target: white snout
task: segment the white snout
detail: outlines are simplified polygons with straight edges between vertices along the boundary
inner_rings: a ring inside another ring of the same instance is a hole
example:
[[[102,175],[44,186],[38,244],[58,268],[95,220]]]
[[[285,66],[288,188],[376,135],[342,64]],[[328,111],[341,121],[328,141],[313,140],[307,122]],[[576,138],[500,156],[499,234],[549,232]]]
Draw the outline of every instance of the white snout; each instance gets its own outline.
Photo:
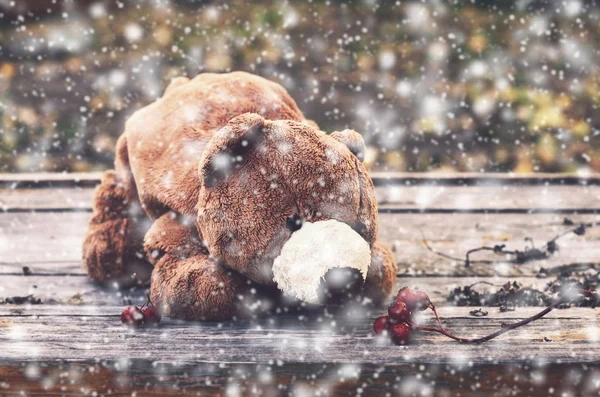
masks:
[[[365,281],[371,260],[370,246],[359,234],[346,224],[335,220],[328,220],[313,223],[305,222],[300,230],[293,233],[290,238],[284,245],[279,256],[275,260],[273,266],[274,281],[282,291],[308,303],[317,303],[319,284],[329,270],[336,268],[347,268],[358,269]]]

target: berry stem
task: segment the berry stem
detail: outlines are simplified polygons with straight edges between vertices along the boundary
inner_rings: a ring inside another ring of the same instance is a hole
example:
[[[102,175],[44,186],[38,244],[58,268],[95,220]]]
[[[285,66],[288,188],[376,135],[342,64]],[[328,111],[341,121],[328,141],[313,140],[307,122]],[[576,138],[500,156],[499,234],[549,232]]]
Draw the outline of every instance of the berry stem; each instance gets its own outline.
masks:
[[[531,322],[541,318],[554,309],[567,301],[565,298],[560,298],[540,312],[535,315],[520,321],[510,324],[505,325],[499,330],[484,337],[471,339],[458,337],[450,333],[441,327],[441,328],[422,326],[411,324],[411,326],[415,329],[426,331],[435,332],[442,334],[454,340],[465,343],[479,344],[493,339],[509,331],[528,324]]]
[[[137,280],[140,285],[140,286],[144,287],[145,284],[140,278],[137,274],[138,273],[133,273],[132,276],[133,277]]]
[[[146,294],[147,299],[144,303],[140,308],[141,309],[145,308],[144,307],[152,305],[151,298],[150,300],[150,296],[147,292]]]
[[[145,287],[145,283],[141,280],[137,274],[138,273],[134,273],[133,272],[132,277],[136,279],[143,288]],[[148,305],[152,305],[152,302],[148,293],[146,293],[147,300],[144,303],[140,308],[141,309]]]
[[[430,307],[434,314],[439,325],[441,330],[445,331],[444,327],[439,316],[437,311],[436,308],[433,303],[430,302]]]

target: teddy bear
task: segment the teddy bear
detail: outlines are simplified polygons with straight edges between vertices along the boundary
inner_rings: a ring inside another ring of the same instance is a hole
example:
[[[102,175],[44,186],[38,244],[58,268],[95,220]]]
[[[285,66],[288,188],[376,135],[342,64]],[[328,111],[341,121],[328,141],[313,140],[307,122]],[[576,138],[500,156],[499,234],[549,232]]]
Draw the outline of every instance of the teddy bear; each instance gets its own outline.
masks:
[[[376,304],[382,303],[391,292],[396,276],[396,265],[391,251],[378,240],[378,214],[373,185],[362,162],[365,146],[362,137],[352,129],[326,134],[312,121],[305,118],[295,102],[281,85],[243,71],[220,74],[203,73],[192,79],[178,77],[171,82],[160,99],[137,111],[128,120],[116,146],[115,170],[106,171],[94,193],[93,210],[83,241],[83,265],[90,277],[99,282],[110,282],[129,275],[138,267],[151,266],[150,293],[153,304],[165,315],[179,319],[216,321],[247,316],[254,310],[258,298],[290,299],[317,305],[324,302],[322,282],[345,286],[351,274],[358,281],[360,298]]]

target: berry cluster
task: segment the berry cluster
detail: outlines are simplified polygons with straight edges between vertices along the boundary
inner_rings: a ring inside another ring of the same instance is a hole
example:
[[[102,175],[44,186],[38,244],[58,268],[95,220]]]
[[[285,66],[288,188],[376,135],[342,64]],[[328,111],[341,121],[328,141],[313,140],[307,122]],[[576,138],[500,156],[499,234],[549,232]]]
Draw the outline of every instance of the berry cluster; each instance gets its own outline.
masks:
[[[153,305],[149,296],[147,296],[147,299],[141,307],[135,306],[129,306],[125,308],[121,314],[120,318],[123,325],[136,328],[144,324],[144,325],[155,326],[159,324],[161,320],[161,315],[157,308]],[[132,276],[142,285],[144,284],[135,273]]]
[[[129,306],[124,309],[120,317],[121,321],[124,325],[136,328],[143,324],[153,326],[158,325],[161,320],[161,316],[158,310],[152,304],[149,297],[141,307],[135,306]]]
[[[413,330],[413,313],[430,308],[435,312],[435,308],[426,293],[422,291],[416,291],[404,286],[398,293],[394,302],[388,308],[388,315],[379,317],[375,321],[373,325],[373,329],[376,334],[381,334],[387,331],[393,342],[399,345],[407,343]]]
[[[554,302],[538,313],[532,316],[516,322],[507,324],[503,323],[501,329],[482,337],[469,339],[456,336],[447,331],[444,327],[435,307],[426,293],[405,287],[398,292],[395,300],[388,308],[388,315],[378,317],[373,324],[373,329],[376,334],[386,333],[396,345],[406,344],[414,331],[423,331],[439,333],[449,338],[462,343],[470,343],[477,344],[489,341],[507,332],[526,325],[541,318],[554,309],[582,296],[589,299],[599,300],[597,290],[572,289],[563,292],[556,298]],[[436,318],[439,328],[435,327],[419,325],[413,319],[414,313],[428,309],[431,309]]]

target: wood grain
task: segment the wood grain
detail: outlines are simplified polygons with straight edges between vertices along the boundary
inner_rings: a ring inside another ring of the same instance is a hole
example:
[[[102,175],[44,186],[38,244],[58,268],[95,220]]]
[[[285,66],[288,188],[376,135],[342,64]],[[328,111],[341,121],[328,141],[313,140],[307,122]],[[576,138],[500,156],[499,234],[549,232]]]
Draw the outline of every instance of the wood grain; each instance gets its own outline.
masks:
[[[398,172],[370,172],[369,174],[376,185],[413,185],[417,184],[460,185],[541,185],[553,184],[560,185],[587,185],[600,184],[600,176],[596,174],[576,173],[528,173],[524,174],[506,173],[442,173],[438,172],[424,173]],[[98,184],[103,172],[90,172],[88,173],[0,173],[0,185],[12,187],[23,187],[34,186],[38,187],[75,186],[80,186],[88,184]]]
[[[408,186],[395,185],[375,188],[380,212],[392,211],[451,212],[503,212],[507,213],[558,212],[566,213],[583,212],[600,212],[600,186],[568,186],[558,185],[524,186],[489,185],[485,186]]]
[[[10,363],[0,367],[0,391],[4,397],[22,397],[21,391],[27,390],[31,396],[49,395],[54,396],[107,395],[120,397],[143,396],[244,396],[253,395],[276,396],[304,396],[321,395],[344,396],[432,395],[472,397],[481,396],[503,396],[525,395],[530,396],[571,395],[575,389],[581,397],[597,395],[599,388],[597,380],[599,365],[568,363],[557,364],[531,363],[461,363],[444,364],[391,362],[384,365],[364,364],[288,363],[277,361],[266,363],[174,363],[150,359],[145,360],[82,361],[66,362]]]
[[[81,261],[81,243],[88,220],[91,214],[83,213],[19,213],[15,214],[0,214],[0,263],[32,263],[43,262],[58,263]]]
[[[562,185],[596,185],[600,184],[600,175],[592,173],[530,173],[518,174],[510,172],[506,173],[458,173],[454,172],[450,173],[439,172],[421,173],[399,172],[387,172],[370,172],[369,174],[376,186],[393,185],[442,185],[451,186],[468,185],[472,186],[507,185],[523,186]]]
[[[36,298],[41,299],[44,305],[59,305],[72,303],[75,297],[79,305],[111,306],[116,305],[123,305],[125,301],[140,305],[145,301],[144,290],[132,288],[118,289],[111,284],[107,286],[102,286],[89,280],[84,274],[74,275],[39,276],[7,275],[1,275],[0,294],[0,300],[7,297],[32,295]],[[439,306],[446,304],[446,298],[453,289],[470,285],[482,281],[493,285],[478,285],[477,290],[481,292],[488,291],[494,291],[507,282],[517,281],[524,286],[529,286],[543,290],[550,278],[522,277],[515,278],[495,277],[398,277],[394,289],[397,290],[406,286],[427,292],[434,303]]]
[[[595,265],[600,263],[600,228],[590,229],[585,236],[569,235],[558,241],[561,250],[553,257],[524,264],[516,264],[494,254],[484,253],[474,255],[471,267],[465,267],[462,260],[467,250],[484,245],[506,244],[508,248],[522,250],[531,245],[523,240],[529,236],[537,247],[573,226],[563,226],[564,215],[552,214],[417,214],[384,214],[380,217],[379,234],[381,240],[393,248],[401,275],[491,276],[495,275],[512,276],[520,275],[529,276],[537,274],[541,267],[549,269],[568,264],[586,263]],[[22,266],[28,266],[38,272],[81,273],[74,264],[80,262],[82,237],[90,214],[84,213],[9,213],[0,215],[0,273],[13,273],[21,271]],[[568,217],[575,222],[599,221],[600,215],[574,215]],[[434,250],[458,258],[453,260],[433,253],[426,248],[424,238]],[[497,261],[493,263],[480,263],[475,260]]]
[[[544,185],[538,186],[492,185],[480,186],[412,185],[399,185],[379,186],[375,189],[380,211],[385,212],[500,212],[511,213],[548,212],[563,213],[600,212],[600,185]],[[68,186],[49,188],[37,188],[33,187],[14,189],[0,188],[0,211],[9,212],[53,211],[90,211],[94,187]]]
[[[118,317],[125,304],[144,302],[144,290],[94,284],[85,276],[80,264],[82,235],[90,215],[91,195],[101,173],[12,175],[0,174],[0,299],[31,294],[42,301],[41,305],[0,304],[0,396],[39,395],[109,394],[118,396],[145,395],[223,395],[228,389],[231,395],[323,394],[355,396],[359,387],[362,395],[412,395],[423,391],[432,395],[541,395],[571,393],[597,395],[599,390],[600,309],[576,308],[552,311],[547,317],[481,346],[462,345],[435,334],[419,334],[410,346],[390,346],[371,334],[372,320],[386,310],[355,307],[345,312],[333,307],[310,310],[291,308],[287,314],[221,323],[188,323],[165,319],[161,327],[131,331],[121,326]],[[554,257],[521,265],[488,253],[474,255],[471,267],[464,267],[464,252],[482,245],[506,244],[509,249],[525,249],[529,236],[537,246],[574,226],[563,225],[565,215],[576,223],[599,221],[600,177],[593,175],[429,175],[372,173],[380,206],[380,239],[392,247],[400,269],[395,288],[406,286],[426,291],[438,307],[446,327],[463,337],[480,336],[498,330],[502,323],[516,321],[538,312],[542,308],[519,308],[514,312],[500,312],[498,308],[482,308],[490,314],[479,319],[468,314],[473,308],[448,307],[445,299],[454,288],[483,281],[494,285],[477,285],[478,290],[494,289],[510,280],[542,290],[550,278],[535,278],[541,266],[557,273],[567,264],[581,268],[600,265],[600,230],[591,229],[583,236],[569,235],[558,241],[561,250]],[[429,249],[457,258],[451,260]]]
[[[0,212],[21,212],[44,211],[72,211],[77,210],[91,213],[92,199],[94,187],[58,187],[56,188],[37,189],[33,188],[13,189],[0,189]]]
[[[44,188],[47,187],[72,187],[95,186],[100,182],[103,172],[89,172],[85,173],[0,173],[0,187],[7,189],[12,189],[32,187]]]
[[[369,363],[373,364],[400,363],[451,363],[456,361],[490,363],[498,360],[515,362],[534,361],[540,356],[547,362],[565,361],[596,362],[600,333],[597,327],[599,310],[584,308],[552,311],[547,317],[508,333],[497,339],[482,345],[468,345],[455,342],[437,334],[421,333],[415,334],[414,341],[408,346],[384,348],[385,340],[372,334],[371,325],[377,313],[347,312],[343,315],[334,316],[321,313],[300,316],[292,314],[220,323],[191,323],[166,319],[159,327],[131,330],[122,326],[118,318],[123,306],[88,307],[84,306],[64,306],[56,307],[43,305],[26,308],[16,314],[11,307],[0,307],[0,316],[12,318],[12,323],[0,329],[0,342],[4,360],[44,360],[58,357],[68,360],[95,360],[115,359],[115,349],[122,359],[148,359],[159,358],[164,361],[237,362],[266,362],[280,360],[286,362]],[[516,312],[500,313],[496,310],[488,317],[475,318],[468,315],[469,308],[446,308],[440,309],[446,328],[459,335],[467,337],[481,336],[500,329],[502,323],[516,321],[538,312],[540,308],[519,308]],[[424,323],[432,325],[434,320],[429,316]],[[550,338],[553,342],[543,342],[544,337]]]

